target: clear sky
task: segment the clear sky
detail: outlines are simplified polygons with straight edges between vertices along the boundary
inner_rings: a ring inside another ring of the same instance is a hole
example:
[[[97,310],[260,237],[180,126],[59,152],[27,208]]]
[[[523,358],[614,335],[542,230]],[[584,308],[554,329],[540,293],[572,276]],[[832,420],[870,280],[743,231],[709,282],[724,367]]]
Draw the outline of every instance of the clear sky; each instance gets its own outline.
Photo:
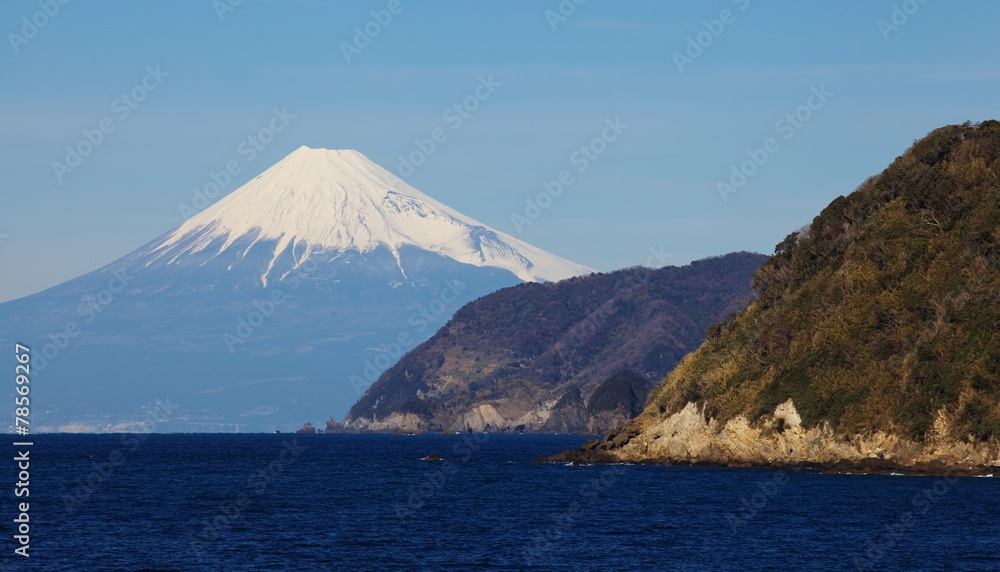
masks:
[[[182,223],[181,208],[234,160],[240,168],[222,193],[233,190],[300,146],[357,149],[424,192],[474,218],[559,255],[604,271],[651,261],[650,250],[671,253],[673,265],[740,249],[771,253],[777,241],[810,221],[833,197],[850,192],[934,127],[1000,117],[1000,4],[994,1],[848,0],[829,2],[730,0],[687,2],[568,0],[439,1],[181,0],[166,2],[34,0],[0,3],[0,258],[0,301],[28,295],[108,263]],[[566,169],[573,180],[539,212],[525,206]],[[398,158],[412,155],[422,163],[411,172]],[[87,153],[74,168],[67,145]],[[295,116],[273,122],[275,110]],[[719,192],[719,182],[741,183]],[[427,150],[436,128],[440,141]]]

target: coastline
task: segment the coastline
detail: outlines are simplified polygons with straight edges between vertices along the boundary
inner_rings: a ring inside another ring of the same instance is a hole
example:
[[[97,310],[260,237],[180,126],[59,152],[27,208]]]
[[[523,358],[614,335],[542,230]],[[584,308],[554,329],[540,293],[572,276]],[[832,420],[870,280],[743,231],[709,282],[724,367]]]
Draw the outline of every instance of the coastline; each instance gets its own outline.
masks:
[[[583,464],[631,463],[636,464],[813,470],[824,473],[900,474],[942,476],[975,476],[1000,475],[1000,446],[992,442],[966,442],[952,434],[942,415],[932,438],[925,442],[918,442],[884,431],[866,435],[847,435],[834,431],[829,425],[807,428],[803,426],[793,404],[790,400],[778,406],[773,414],[752,423],[745,417],[738,416],[725,422],[705,416],[704,409],[692,402],[676,413],[656,418],[644,415],[607,434],[603,439],[590,439],[577,449],[538,459],[538,461]]]
[[[929,476],[960,477],[992,477],[1000,474],[1000,465],[947,464],[940,460],[936,460],[909,465],[878,458],[869,458],[857,460],[840,459],[834,462],[801,461],[797,462],[751,462],[739,461],[729,462],[695,459],[685,460],[663,457],[647,458],[636,460],[622,459],[603,451],[582,451],[578,449],[564,451],[558,454],[539,458],[535,462],[546,463],[567,463],[573,465],[625,464],[694,467],[725,468],[742,468],[805,471],[832,474]]]

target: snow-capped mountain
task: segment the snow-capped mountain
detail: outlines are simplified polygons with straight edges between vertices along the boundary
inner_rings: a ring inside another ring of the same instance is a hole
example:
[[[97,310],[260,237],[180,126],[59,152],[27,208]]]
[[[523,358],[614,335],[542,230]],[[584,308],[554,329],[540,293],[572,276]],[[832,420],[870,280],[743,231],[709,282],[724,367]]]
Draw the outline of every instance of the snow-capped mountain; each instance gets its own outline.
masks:
[[[591,272],[587,267],[562,259],[466,217],[405,183],[355,150],[312,149],[303,146],[234,193],[192,218],[165,237],[152,251],[151,262],[162,259],[176,260],[196,251],[213,250],[221,254],[241,241],[275,240],[276,244],[272,264],[260,278],[263,285],[281,276],[272,266],[288,248],[295,252],[295,261],[300,264],[317,252],[369,252],[385,246],[400,265],[401,274],[406,274],[400,259],[400,247],[409,246],[431,251],[465,264],[506,269],[525,281],[551,281]]]
[[[342,415],[378,375],[416,344],[426,339],[463,304],[498,289],[527,281],[551,281],[592,272],[589,268],[557,257],[464,216],[403,182],[356,151],[300,148],[254,179],[168,233],[107,266],[34,295],[0,305],[0,343],[21,343],[33,347],[37,380],[32,391],[36,429],[95,431],[149,428],[149,404],[170,399],[173,415],[157,422],[157,430],[210,431],[294,429],[304,421],[321,422],[329,415]]]

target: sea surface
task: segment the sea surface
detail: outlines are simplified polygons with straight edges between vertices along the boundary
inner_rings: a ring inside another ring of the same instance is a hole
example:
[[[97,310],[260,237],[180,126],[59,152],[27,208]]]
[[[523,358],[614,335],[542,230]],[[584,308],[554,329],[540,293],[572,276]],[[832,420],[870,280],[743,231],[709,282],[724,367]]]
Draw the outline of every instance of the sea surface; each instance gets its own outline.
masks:
[[[639,570],[1000,570],[1000,483],[999,479],[819,474],[815,472],[622,465],[581,467],[533,462],[538,457],[580,445],[586,437],[522,435],[227,435],[36,435],[30,453],[30,558],[14,556],[17,511],[15,446],[2,464],[7,493],[2,518],[7,524],[0,570]],[[435,454],[443,460],[421,460]]]

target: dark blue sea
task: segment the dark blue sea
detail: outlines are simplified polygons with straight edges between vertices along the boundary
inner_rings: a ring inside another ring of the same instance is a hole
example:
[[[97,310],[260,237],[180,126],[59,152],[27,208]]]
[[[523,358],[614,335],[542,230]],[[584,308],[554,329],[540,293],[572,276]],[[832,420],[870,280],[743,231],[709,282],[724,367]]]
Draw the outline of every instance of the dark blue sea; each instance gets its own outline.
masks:
[[[30,455],[30,499],[16,498],[16,447],[3,463],[7,496],[2,570],[587,570],[1000,570],[1000,483],[999,479],[819,474],[810,472],[649,466],[572,466],[534,463],[535,458],[582,444],[584,436],[495,435],[318,435],[34,435]],[[29,499],[29,558],[14,555],[18,503]],[[441,461],[420,459],[439,454]]]

